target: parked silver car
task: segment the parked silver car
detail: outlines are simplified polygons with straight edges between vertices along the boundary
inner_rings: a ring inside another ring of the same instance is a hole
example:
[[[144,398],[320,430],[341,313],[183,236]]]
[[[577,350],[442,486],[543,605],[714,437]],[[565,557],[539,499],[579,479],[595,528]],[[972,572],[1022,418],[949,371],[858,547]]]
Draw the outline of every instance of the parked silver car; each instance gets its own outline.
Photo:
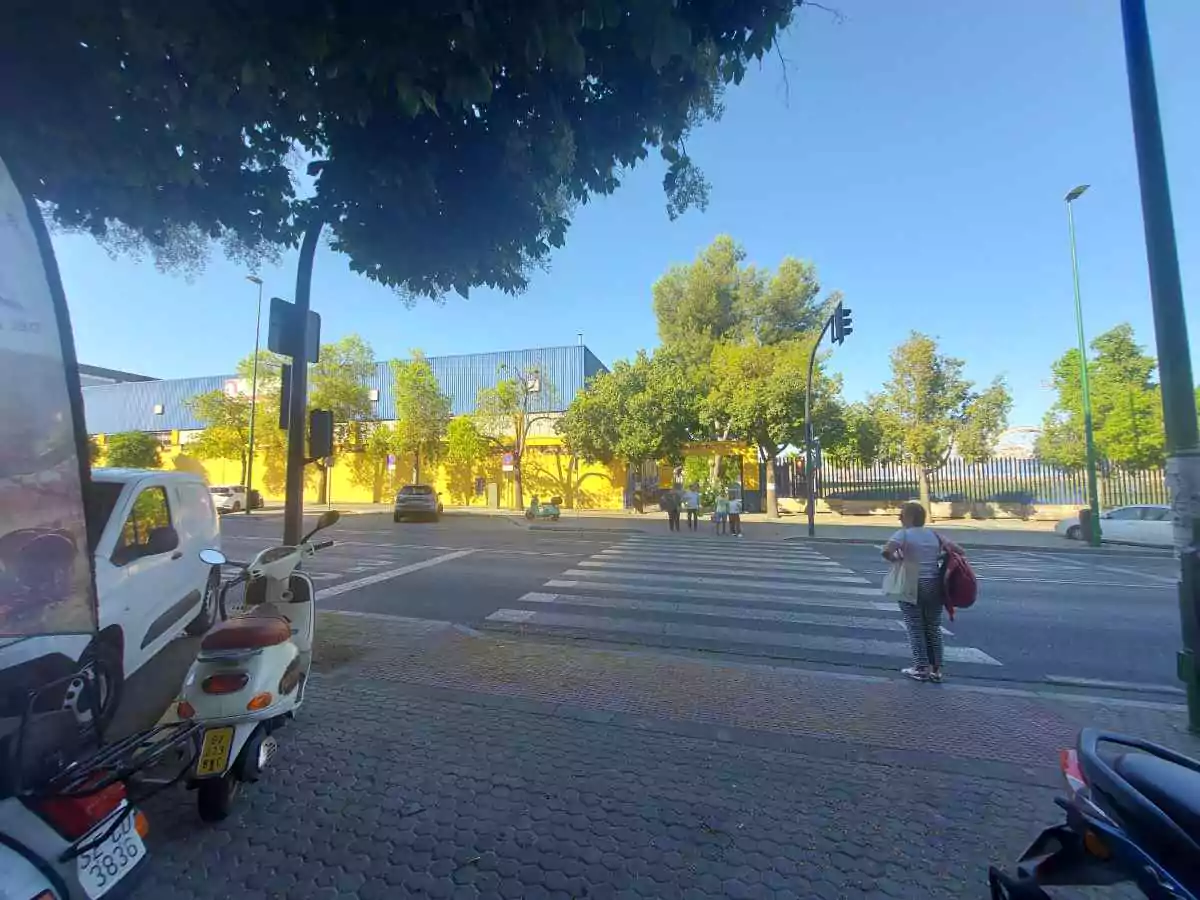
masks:
[[[442,504],[438,495],[430,485],[415,484],[402,487],[395,497],[394,513],[393,518],[397,524],[407,518],[421,517],[437,521],[443,510]]]

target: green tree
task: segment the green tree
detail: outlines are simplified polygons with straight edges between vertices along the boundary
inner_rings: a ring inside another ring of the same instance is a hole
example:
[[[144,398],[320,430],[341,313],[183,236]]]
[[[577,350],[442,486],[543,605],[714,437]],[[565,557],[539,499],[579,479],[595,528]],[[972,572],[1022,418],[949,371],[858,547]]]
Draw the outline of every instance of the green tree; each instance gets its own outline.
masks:
[[[128,0],[122,4],[23,5],[0,28],[6,88],[0,96],[0,155],[60,223],[122,243],[149,246],[164,263],[202,259],[210,235],[249,252],[295,243],[298,230],[317,215],[330,224],[332,248],[349,256],[352,269],[409,293],[435,295],[485,284],[511,293],[525,288],[529,272],[563,244],[575,205],[618,188],[623,173],[657,149],[668,168],[663,181],[670,216],[707,201],[707,184],[683,148],[695,126],[720,114],[723,87],[740,82],[752,60],[761,60],[793,15],[798,0],[728,0],[719,4],[648,0],[534,0],[524,3],[392,4],[358,16],[337,6],[312,15],[261,4],[230,14],[208,4],[176,4],[168,14],[153,0]],[[311,159],[315,190],[299,195],[292,168],[298,152]]]
[[[89,435],[88,440],[88,461],[90,466],[96,466],[102,455],[102,449],[96,435]]]
[[[487,437],[479,431],[475,421],[471,416],[457,416],[450,420],[447,429],[445,456],[449,486],[452,497],[465,504],[474,493],[474,482],[481,465],[490,455],[491,445]]]
[[[371,346],[358,335],[351,334],[334,343],[322,345],[319,362],[313,365],[309,373],[308,392],[308,408],[330,410],[339,436],[337,443],[346,446],[352,443],[353,432],[357,425],[372,418],[374,413],[369,386],[376,372],[376,364]],[[318,502],[327,502],[329,470],[325,463],[319,463],[320,481]]]
[[[501,366],[497,383],[492,387],[480,389],[477,395],[475,417],[477,429],[512,454],[513,464],[514,501],[517,508],[521,510],[524,506],[522,466],[530,436],[538,424],[552,420],[550,412],[554,405],[555,389],[537,365],[521,368]]]
[[[160,445],[157,436],[144,432],[125,432],[111,435],[108,439],[106,461],[107,466],[118,468],[132,468],[157,469],[161,467]]]
[[[1137,344],[1131,325],[1121,324],[1096,337],[1091,343],[1092,355],[1088,362],[1094,436],[1098,456],[1109,464],[1130,469],[1140,469],[1161,466],[1165,459],[1165,439],[1159,386],[1154,380],[1156,360]],[[1082,468],[1087,462],[1083,436],[1083,408],[1078,349],[1070,349],[1052,365],[1052,383],[1057,399],[1046,415],[1035,448],[1038,457],[1048,463],[1074,469]]]
[[[556,426],[571,451],[587,461],[610,463],[617,459],[637,469],[645,461],[668,461],[675,464],[682,462],[684,448],[699,428],[699,393],[684,367],[661,353],[653,357],[640,350],[633,361],[617,361],[609,372],[595,376],[585,390],[578,394]]]
[[[398,437],[395,427],[379,422],[360,422],[353,430],[354,440],[348,449],[352,452],[347,454],[351,478],[354,483],[371,490],[373,502],[378,503],[382,501],[386,492],[390,494],[396,489],[399,478],[396,467],[389,469],[388,464],[389,458],[397,454]]]
[[[878,413],[884,443],[895,448],[901,460],[917,468],[920,502],[930,511],[929,476],[944,465],[955,449],[968,462],[985,461],[991,457],[996,439],[1007,424],[1011,398],[1003,380],[999,377],[980,393],[962,373],[964,361],[938,353],[937,341],[914,331],[908,339],[893,350],[891,356],[892,377],[872,403]]]
[[[789,443],[803,441],[803,415],[808,353],[831,307],[839,298],[836,292],[820,300],[821,286],[813,264],[787,256],[774,272],[746,264],[745,248],[724,234],[704,249],[692,263],[672,267],[653,287],[653,303],[663,350],[682,360],[693,373],[704,397],[704,436],[721,441],[736,437],[755,443],[762,461],[772,467],[780,451]],[[841,382],[824,377],[819,369],[814,373],[815,431],[823,440],[836,437],[836,398]],[[773,478],[767,480],[768,513],[778,515]],[[710,480],[715,482],[722,468],[719,453],[712,461]]]
[[[884,441],[884,430],[880,416],[870,403],[856,402],[837,408],[832,414],[837,416],[836,439],[822,443],[824,456],[838,463],[847,464],[854,463],[868,467],[891,458]]]
[[[435,461],[441,451],[451,414],[451,400],[441,389],[429,362],[419,350],[413,350],[409,361],[392,361],[396,415],[396,446],[398,451],[412,460],[412,476],[414,484],[420,482],[422,460],[429,462]]]
[[[204,426],[197,438],[189,446],[190,453],[201,459],[238,459],[241,465],[240,484],[246,484],[249,438],[249,422],[252,402],[249,397],[238,395],[229,395],[222,391],[217,390],[194,397],[189,403],[194,415]]]

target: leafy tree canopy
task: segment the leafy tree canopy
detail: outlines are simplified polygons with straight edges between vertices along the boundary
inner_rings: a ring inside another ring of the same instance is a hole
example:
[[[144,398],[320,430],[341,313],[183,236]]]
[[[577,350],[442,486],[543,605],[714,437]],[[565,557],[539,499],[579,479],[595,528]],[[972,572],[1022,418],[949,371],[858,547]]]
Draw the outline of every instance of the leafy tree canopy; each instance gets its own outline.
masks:
[[[336,423],[341,424],[361,421],[373,418],[374,410],[369,385],[375,375],[376,365],[371,345],[357,335],[349,335],[336,342],[321,346],[319,361],[310,368],[308,387],[308,400],[311,408],[331,410]]]
[[[442,392],[429,362],[419,350],[413,350],[411,359],[404,361],[393,361],[392,366],[396,412],[396,444],[398,451],[416,459],[419,467],[420,460],[431,460],[439,455],[450,417],[451,399]]]
[[[936,340],[914,331],[907,340],[895,348],[891,355],[892,376],[880,394],[870,401],[878,416],[884,444],[895,448],[901,460],[918,467],[921,502],[929,508],[929,474],[943,466],[954,449],[967,461],[984,461],[991,457],[996,440],[1006,423],[1012,399],[1002,378],[997,378],[980,393],[963,374],[963,361],[940,353]]]
[[[121,468],[133,468],[156,469],[161,467],[160,445],[156,435],[143,432],[126,432],[112,435],[107,439],[106,466]]]
[[[252,402],[248,396],[233,395],[217,390],[194,397],[189,404],[195,416],[204,426],[197,438],[188,447],[189,452],[202,459],[240,459],[242,467],[241,482],[245,482],[245,471],[249,442],[249,424]]]
[[[1132,327],[1122,323],[1092,340],[1088,368],[1095,443],[1099,456],[1110,464],[1135,469],[1162,465],[1165,458],[1165,435],[1159,386],[1155,381],[1156,361],[1136,341]],[[1086,462],[1079,351],[1071,348],[1052,365],[1052,384],[1057,396],[1055,403],[1045,416],[1042,431],[1034,448],[1038,457],[1047,462],[1069,468],[1082,468]]]
[[[802,0],[454,0],[443,3],[311,2],[225,6],[208,2],[32,3],[16,0],[0,18],[1,157],[61,225],[147,244],[167,263],[196,258],[210,237],[251,254],[296,241],[299,231],[316,216],[330,223],[332,247],[349,255],[351,268],[406,293],[435,296],[484,284],[510,292],[525,288],[529,271],[563,244],[574,205],[618,188],[622,172],[656,148],[669,167],[663,181],[670,215],[705,203],[708,187],[684,148],[693,127],[720,114],[722,91],[767,52]],[[293,174],[299,159],[313,160],[314,190],[298,191]]]
[[[585,391],[579,393],[556,427],[572,451],[589,461],[640,463],[647,460],[664,460],[676,462],[682,459],[684,446],[699,430],[699,393],[684,367],[662,353],[652,357],[640,350],[634,360],[616,362],[611,371],[594,377]]]

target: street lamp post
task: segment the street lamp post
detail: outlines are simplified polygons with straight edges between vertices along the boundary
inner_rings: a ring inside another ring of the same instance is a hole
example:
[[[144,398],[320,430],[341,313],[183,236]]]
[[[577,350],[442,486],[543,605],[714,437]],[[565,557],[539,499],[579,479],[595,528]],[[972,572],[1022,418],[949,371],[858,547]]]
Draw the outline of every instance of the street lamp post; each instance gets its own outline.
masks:
[[[247,275],[245,279],[257,286],[257,297],[254,355],[252,365],[251,405],[249,419],[248,452],[246,474],[246,502],[245,515],[251,515],[253,506],[251,499],[255,436],[255,418],[257,394],[257,374],[260,340],[261,312],[261,305],[263,293],[263,280],[255,275]]]
[[[1178,595],[1183,646],[1177,657],[1177,676],[1185,683],[1190,730],[1200,733],[1200,668],[1197,657],[1200,647],[1200,447],[1189,342],[1149,32],[1144,0],[1121,0],[1128,83],[1140,188],[1166,437],[1167,483],[1171,497],[1174,538],[1180,564]]]
[[[1093,548],[1101,545],[1101,532],[1092,413],[1088,375],[1087,352],[1082,315],[1081,299],[1073,211],[1073,204],[1090,186],[1085,184],[1072,189],[1064,198],[1067,206],[1074,291],[1074,299],[1080,361],[1080,375],[1083,411],[1088,495],[1091,518],[1088,539]]]

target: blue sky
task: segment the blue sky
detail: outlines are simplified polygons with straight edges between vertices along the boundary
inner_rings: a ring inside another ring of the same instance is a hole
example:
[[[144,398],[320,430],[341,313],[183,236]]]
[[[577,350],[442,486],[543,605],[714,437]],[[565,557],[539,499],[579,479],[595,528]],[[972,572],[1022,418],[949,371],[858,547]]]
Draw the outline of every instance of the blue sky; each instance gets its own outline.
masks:
[[[317,259],[312,296],[327,340],[357,331],[372,343],[381,359],[404,355],[415,346],[431,355],[574,343],[578,332],[606,363],[656,343],[650,286],[670,264],[688,261],[717,234],[728,233],[744,244],[752,262],[772,266],[789,253],[815,262],[827,289],[839,288],[854,311],[855,333],[830,359],[852,400],[876,389],[887,378],[889,350],[913,329],[935,334],[981,383],[1003,373],[1014,393],[1013,424],[1036,424],[1053,397],[1047,387],[1050,362],[1075,342],[1064,193],[1082,181],[1093,188],[1075,207],[1088,337],[1126,320],[1143,342],[1154,345],[1118,0],[970,0],[827,0],[845,16],[840,22],[820,10],[805,10],[780,45],[787,69],[774,57],[729,93],[724,119],[703,127],[688,147],[713,184],[710,208],[670,223],[665,213],[659,164],[630,172],[619,192],[580,209],[565,246],[526,294],[514,298],[489,292],[406,308],[394,294],[349,272],[344,259],[324,250]],[[113,260],[85,236],[55,238],[81,361],[164,377],[226,373],[253,348],[254,292],[243,271],[217,256],[195,282],[157,272],[151,263]],[[1194,104],[1200,90],[1200,4],[1192,0],[1149,0],[1185,291],[1200,282],[1200,127]],[[296,258],[263,272],[268,295],[292,296]],[[1192,292],[1188,307],[1194,337],[1200,312]]]

